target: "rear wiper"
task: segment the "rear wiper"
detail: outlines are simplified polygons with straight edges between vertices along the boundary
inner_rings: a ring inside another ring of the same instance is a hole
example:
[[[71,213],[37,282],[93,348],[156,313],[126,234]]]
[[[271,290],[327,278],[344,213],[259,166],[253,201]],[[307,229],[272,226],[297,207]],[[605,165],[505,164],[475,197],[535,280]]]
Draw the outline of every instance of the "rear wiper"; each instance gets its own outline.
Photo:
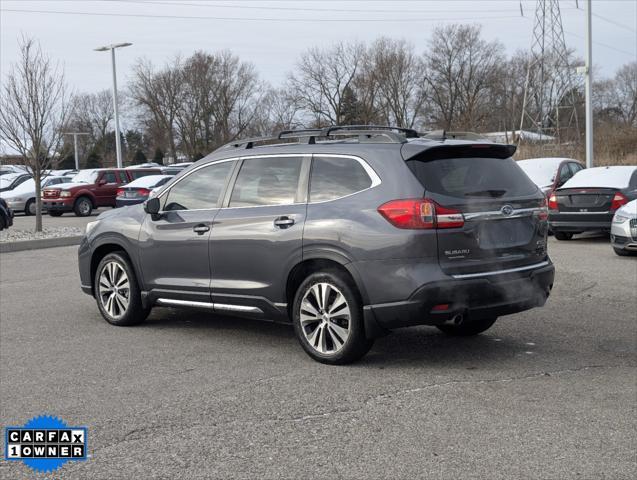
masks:
[[[464,194],[466,196],[477,197],[481,196],[500,197],[504,195],[507,191],[508,190],[503,190],[491,189],[489,190],[484,190],[478,191],[468,192]]]

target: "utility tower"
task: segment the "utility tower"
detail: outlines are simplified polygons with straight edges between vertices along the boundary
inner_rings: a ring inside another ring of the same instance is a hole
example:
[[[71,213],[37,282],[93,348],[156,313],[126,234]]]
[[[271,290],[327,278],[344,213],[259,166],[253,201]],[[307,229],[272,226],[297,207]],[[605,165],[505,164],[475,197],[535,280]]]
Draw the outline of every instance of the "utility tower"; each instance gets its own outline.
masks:
[[[580,137],[577,107],[583,103],[579,90],[574,68],[569,62],[569,53],[565,43],[560,8],[558,0],[537,0],[531,49],[526,79],[520,129],[532,132],[541,136],[532,136],[525,138],[519,134],[518,141],[540,141],[545,144],[571,142],[579,143]]]

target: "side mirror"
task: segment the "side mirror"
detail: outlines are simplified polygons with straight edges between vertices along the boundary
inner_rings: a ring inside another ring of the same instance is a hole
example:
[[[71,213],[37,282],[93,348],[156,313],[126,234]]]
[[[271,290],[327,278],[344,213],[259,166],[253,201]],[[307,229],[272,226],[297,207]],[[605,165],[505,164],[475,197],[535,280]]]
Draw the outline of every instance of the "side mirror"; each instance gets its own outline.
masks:
[[[154,216],[159,214],[160,210],[160,202],[159,198],[150,198],[144,202],[144,210],[146,213]]]

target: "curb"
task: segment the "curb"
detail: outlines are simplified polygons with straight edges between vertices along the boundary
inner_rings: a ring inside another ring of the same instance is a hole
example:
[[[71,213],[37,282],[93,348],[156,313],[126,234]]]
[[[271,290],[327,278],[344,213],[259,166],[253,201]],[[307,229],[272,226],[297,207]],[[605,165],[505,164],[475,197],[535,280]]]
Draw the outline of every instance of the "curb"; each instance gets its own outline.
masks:
[[[68,246],[79,245],[83,237],[83,236],[60,237],[45,239],[40,239],[19,241],[3,243],[0,243],[0,253],[16,252],[21,251]]]

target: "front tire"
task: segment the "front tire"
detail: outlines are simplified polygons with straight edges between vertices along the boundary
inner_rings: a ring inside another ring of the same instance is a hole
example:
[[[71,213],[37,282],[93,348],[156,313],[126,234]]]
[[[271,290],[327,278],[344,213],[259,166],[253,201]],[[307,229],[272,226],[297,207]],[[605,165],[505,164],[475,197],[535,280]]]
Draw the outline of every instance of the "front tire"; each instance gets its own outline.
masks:
[[[554,235],[557,240],[562,241],[567,241],[572,239],[573,235],[573,233],[567,232],[555,232],[555,234]]]
[[[497,317],[491,318],[465,322],[458,325],[438,325],[437,328],[446,334],[452,336],[475,336],[489,329],[496,321]]]
[[[373,340],[367,339],[364,330],[362,303],[356,290],[339,271],[325,271],[312,274],[303,281],[296,293],[293,306],[293,324],[297,338],[308,355],[318,362],[335,365],[351,363],[363,357],[373,345]]]
[[[24,212],[26,216],[35,215],[36,213],[36,208],[35,199],[29,199],[26,203]]]
[[[142,307],[141,294],[132,266],[126,255],[122,252],[113,252],[105,256],[100,262],[97,268],[94,281],[95,296],[99,310],[105,320],[110,323],[117,326],[129,326],[141,323],[145,320],[151,309]]]
[[[76,216],[83,217],[90,216],[93,210],[93,206],[91,200],[87,197],[81,197],[77,199],[74,205],[74,212]]]

